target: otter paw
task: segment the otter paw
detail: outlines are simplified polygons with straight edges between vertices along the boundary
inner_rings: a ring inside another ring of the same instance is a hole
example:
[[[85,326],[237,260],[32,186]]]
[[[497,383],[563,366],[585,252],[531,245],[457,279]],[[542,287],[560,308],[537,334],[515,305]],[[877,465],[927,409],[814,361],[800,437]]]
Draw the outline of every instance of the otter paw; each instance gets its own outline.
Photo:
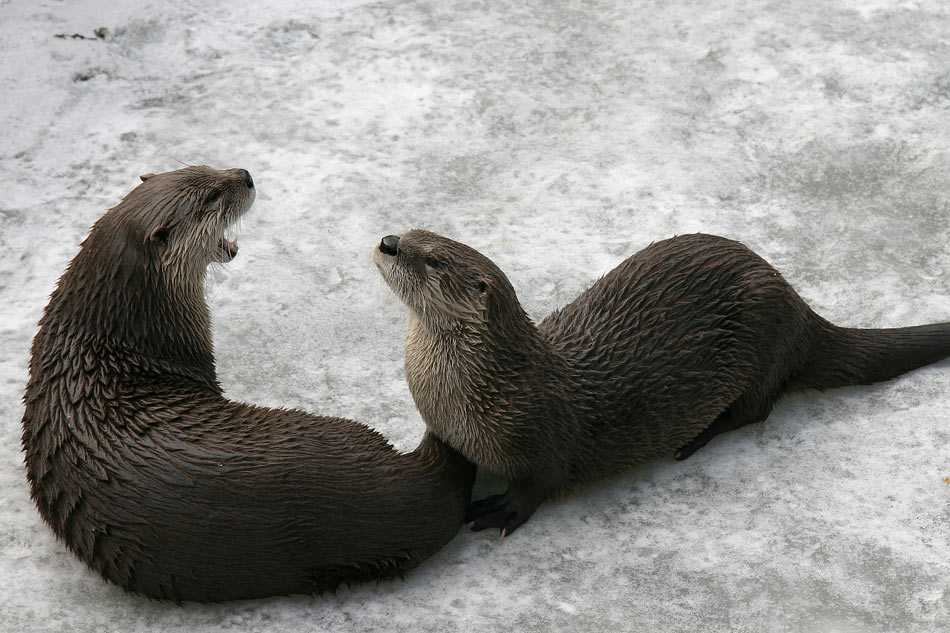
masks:
[[[532,494],[510,488],[505,493],[488,497],[484,499],[472,502],[466,515],[466,521],[474,532],[490,528],[500,528],[502,538],[511,534],[528,520],[543,499],[543,496]]]

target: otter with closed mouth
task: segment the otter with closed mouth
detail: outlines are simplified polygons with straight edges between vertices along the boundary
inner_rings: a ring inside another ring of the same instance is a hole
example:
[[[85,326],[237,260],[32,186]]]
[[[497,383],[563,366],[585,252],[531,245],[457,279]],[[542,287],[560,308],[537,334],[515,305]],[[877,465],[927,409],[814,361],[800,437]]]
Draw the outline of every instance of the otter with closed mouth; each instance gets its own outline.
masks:
[[[405,349],[405,372],[412,396],[428,428],[476,464],[509,479],[508,491],[473,503],[467,517],[474,529],[501,528],[503,537],[522,525],[544,500],[651,459],[672,456],[683,460],[720,433],[764,420],[783,393],[806,388],[822,389],[881,381],[950,356],[950,323],[891,329],[856,329],[837,327],[813,312],[774,268],[739,242],[704,234],[684,235],[656,243],[628,258],[569,304],[535,325],[526,314],[506,276],[492,261],[470,247],[424,230],[384,237],[374,252],[375,263],[390,287],[409,307],[409,326]]]
[[[237,243],[224,237],[225,230],[250,208],[255,196],[254,183],[246,169],[217,170],[202,166],[142,177],[143,182],[95,224],[51,296],[33,343],[21,435],[32,496],[44,520],[75,554],[105,578],[129,590],[159,599],[217,601],[332,590],[340,584],[399,576],[442,547],[460,529],[470,497],[475,467],[430,433],[412,453],[395,452],[382,435],[357,422],[284,409],[264,408],[225,399],[216,377],[209,310],[203,294],[206,266],[230,261],[238,251]]]

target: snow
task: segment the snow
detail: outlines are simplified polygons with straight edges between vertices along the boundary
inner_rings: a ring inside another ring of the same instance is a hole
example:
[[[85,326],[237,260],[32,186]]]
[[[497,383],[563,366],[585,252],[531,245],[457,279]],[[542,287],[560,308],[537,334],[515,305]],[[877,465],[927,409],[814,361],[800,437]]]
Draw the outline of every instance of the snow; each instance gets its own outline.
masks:
[[[140,2],[0,0],[0,183],[0,402],[0,632],[55,631],[566,631],[933,632],[950,630],[950,364],[944,362],[883,385],[795,395],[779,405],[766,423],[720,437],[686,461],[648,464],[543,508],[511,538],[466,531],[403,581],[341,589],[336,595],[180,607],[131,596],[99,579],[54,539],[30,502],[18,437],[30,342],[47,297],[93,221],[137,184],[137,175],[192,164],[248,168],[258,185],[258,200],[240,230],[241,253],[208,279],[220,379],[231,398],[355,418],[383,431],[400,449],[412,449],[423,431],[401,372],[407,312],[378,276],[369,254],[382,235],[425,227],[477,247],[506,271],[530,315],[539,320],[640,247],[674,234],[700,230],[740,239],[778,267],[818,312],[841,325],[884,327],[950,320],[950,130],[950,9],[941,0],[812,3],[805,0],[475,2],[248,0]]]

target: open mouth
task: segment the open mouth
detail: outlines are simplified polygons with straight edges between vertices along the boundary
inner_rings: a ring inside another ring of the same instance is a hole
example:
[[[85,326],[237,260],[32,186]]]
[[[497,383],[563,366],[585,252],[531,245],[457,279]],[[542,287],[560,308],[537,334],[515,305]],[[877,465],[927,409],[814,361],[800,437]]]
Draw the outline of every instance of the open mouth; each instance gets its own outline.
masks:
[[[236,240],[229,240],[225,237],[221,237],[218,243],[218,247],[222,254],[224,261],[231,261],[236,255],[239,249]]]
[[[236,239],[228,239],[235,231],[235,227],[239,224],[241,219],[251,207],[256,197],[256,191],[253,187],[253,182],[246,171],[240,170],[245,176],[244,183],[247,187],[243,200],[237,208],[222,212],[218,219],[221,224],[219,229],[222,233],[217,242],[217,254],[221,263],[231,262],[237,254],[239,249]]]

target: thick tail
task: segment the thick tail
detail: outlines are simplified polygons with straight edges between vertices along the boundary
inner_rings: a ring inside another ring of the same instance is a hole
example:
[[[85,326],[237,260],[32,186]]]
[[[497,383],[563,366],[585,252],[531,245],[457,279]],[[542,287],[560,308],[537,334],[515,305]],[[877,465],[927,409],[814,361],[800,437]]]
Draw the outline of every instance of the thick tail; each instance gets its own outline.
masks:
[[[795,386],[808,387],[822,390],[842,386],[875,383],[893,378],[913,369],[933,363],[950,356],[950,322],[902,328],[882,329],[863,329],[841,328],[825,322],[822,328],[822,335],[813,349],[812,359],[794,381]]]

